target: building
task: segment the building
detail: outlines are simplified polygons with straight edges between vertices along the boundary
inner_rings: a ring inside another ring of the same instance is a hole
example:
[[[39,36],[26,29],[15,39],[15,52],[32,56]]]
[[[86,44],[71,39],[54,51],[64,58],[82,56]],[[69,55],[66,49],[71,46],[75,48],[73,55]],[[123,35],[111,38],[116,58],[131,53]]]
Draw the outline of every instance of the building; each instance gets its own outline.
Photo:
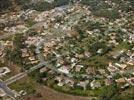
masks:
[[[125,78],[120,78],[115,80],[118,84],[123,83],[127,82],[126,81]]]
[[[67,74],[69,74],[69,68],[67,66],[63,66],[57,70],[61,71],[60,72]]]
[[[6,94],[0,87],[0,97],[4,97]]]
[[[4,67],[0,68],[0,76],[1,78],[4,74],[5,75],[10,72],[10,68],[9,70],[7,67]]]
[[[101,87],[101,85],[99,81],[93,80],[90,84],[91,88],[93,89]]]

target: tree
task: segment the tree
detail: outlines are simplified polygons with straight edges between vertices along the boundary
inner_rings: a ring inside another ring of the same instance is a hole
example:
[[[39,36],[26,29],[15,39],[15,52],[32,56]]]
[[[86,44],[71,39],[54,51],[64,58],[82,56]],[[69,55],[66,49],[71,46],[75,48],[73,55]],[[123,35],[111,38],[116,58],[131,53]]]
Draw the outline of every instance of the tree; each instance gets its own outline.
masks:
[[[112,84],[112,85],[104,87],[101,91],[99,95],[100,100],[110,100],[111,98],[112,97],[117,94],[119,93],[119,91],[115,83]]]
[[[12,6],[12,4],[11,0],[0,0],[0,11],[2,11],[7,9]]]
[[[22,34],[16,34],[13,40],[13,42],[14,46],[18,49],[20,49],[24,47],[24,43],[23,45],[24,41],[24,38]]]
[[[30,0],[15,0],[16,4],[21,5],[23,5],[30,2]]]
[[[22,63],[23,59],[21,56],[21,51],[17,49],[13,50],[7,49],[5,51],[6,56],[5,54],[6,59],[16,64],[23,65],[23,61]]]

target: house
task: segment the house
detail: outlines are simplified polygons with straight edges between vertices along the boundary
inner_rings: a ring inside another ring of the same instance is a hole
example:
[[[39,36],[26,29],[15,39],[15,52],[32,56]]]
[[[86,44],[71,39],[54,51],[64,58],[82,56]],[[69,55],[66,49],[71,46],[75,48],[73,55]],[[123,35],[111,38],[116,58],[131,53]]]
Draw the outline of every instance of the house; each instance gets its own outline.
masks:
[[[39,40],[41,40],[41,37],[37,36],[30,36],[32,37],[29,36],[25,42],[26,44],[31,45],[36,45]]]
[[[132,59],[130,59],[127,63],[127,64],[132,65],[134,65],[134,58]]]
[[[19,91],[19,94],[24,96],[25,95],[28,93],[24,90],[20,90],[22,91]]]
[[[32,64],[36,64],[40,61],[37,60],[34,60],[34,61],[29,62]]]
[[[36,19],[33,19],[37,22],[40,22],[45,20],[47,16],[48,18],[49,14],[49,11],[45,11],[41,13],[37,15],[38,16],[34,18]]]
[[[3,90],[3,89],[0,88],[0,97],[2,97],[6,96],[6,94]]]
[[[132,77],[126,80],[130,83],[130,84],[134,86],[134,77]]]
[[[65,83],[63,78],[59,76],[56,76],[55,80],[59,82],[58,83],[57,85],[59,86],[63,86]]]
[[[10,72],[10,71],[11,70],[6,67],[1,67],[0,70],[0,77],[4,75],[5,75]]]
[[[108,43],[111,44],[115,45],[115,46],[119,44],[116,40],[109,40]]]
[[[97,52],[98,54],[102,54],[103,53],[103,49],[98,49]]]
[[[129,34],[129,41],[130,43],[134,42],[134,34]]]
[[[50,52],[50,48],[46,46],[47,47],[42,48],[44,49],[44,55],[48,54]]]
[[[57,53],[54,51],[52,51],[53,55],[54,53],[56,57],[59,58],[61,55]]]
[[[59,71],[65,74],[69,74],[69,67],[67,66],[63,66],[59,68],[58,71]]]
[[[122,69],[124,69],[128,66],[125,64],[124,64],[115,63],[116,66]]]
[[[113,56],[113,58],[116,59],[126,51],[122,50],[118,52],[116,52]]]
[[[0,58],[3,54],[4,49],[2,48],[0,48]]]
[[[75,56],[76,58],[80,58],[78,59],[84,58],[84,54],[80,54],[76,53]]]
[[[85,57],[91,57],[91,53],[87,51],[84,52]]]
[[[31,61],[35,61],[37,59],[33,56],[31,56],[27,58]]]
[[[25,48],[23,49],[21,49],[22,55],[22,57],[29,57],[30,56],[27,49]]]
[[[4,47],[11,48],[13,47],[13,41],[6,41],[3,45]]]
[[[91,35],[94,33],[92,31],[86,30],[86,34],[87,32],[90,36]]]
[[[112,83],[112,79],[105,79],[105,85],[111,85]]]
[[[99,81],[93,80],[90,84],[91,88],[93,89],[101,87],[101,85]]]
[[[113,66],[111,62],[110,61],[108,68],[107,66],[107,70],[113,74],[119,70],[117,67]]]
[[[85,66],[80,65],[76,65],[75,67],[75,71],[77,72],[81,72],[79,71]]]
[[[7,27],[3,30],[10,33],[24,33],[29,29],[24,25],[16,25],[18,26],[9,27],[11,28]]]
[[[125,83],[126,82],[125,78],[121,78],[114,80],[118,83]]]
[[[100,69],[98,70],[100,74],[104,75],[106,72],[104,69]]]
[[[74,86],[74,81],[68,78],[66,78],[65,81],[65,83],[72,87]]]
[[[44,67],[40,69],[40,73],[41,73],[45,72],[49,70],[47,67]]]
[[[55,44],[55,42],[46,42],[48,43],[44,43],[44,48],[47,48],[45,47],[49,48],[53,47]]]
[[[74,63],[78,60],[75,58],[71,58],[71,62]]]
[[[24,33],[29,29],[24,25],[17,25],[16,28],[16,33]]]
[[[66,62],[62,59],[64,58],[59,58],[58,60],[57,58],[57,63],[61,65],[62,65]]]
[[[90,67],[90,66],[86,69],[86,73],[89,74],[95,74],[95,70],[94,67]]]
[[[25,19],[33,19],[38,15],[38,11],[34,10],[30,10],[29,8],[29,11],[24,12],[25,16],[24,14]]]
[[[85,81],[81,81],[76,85],[83,87],[84,90],[86,90],[86,88],[89,83],[89,81],[87,80]]]
[[[47,78],[42,78],[42,80],[43,82],[49,79]]]

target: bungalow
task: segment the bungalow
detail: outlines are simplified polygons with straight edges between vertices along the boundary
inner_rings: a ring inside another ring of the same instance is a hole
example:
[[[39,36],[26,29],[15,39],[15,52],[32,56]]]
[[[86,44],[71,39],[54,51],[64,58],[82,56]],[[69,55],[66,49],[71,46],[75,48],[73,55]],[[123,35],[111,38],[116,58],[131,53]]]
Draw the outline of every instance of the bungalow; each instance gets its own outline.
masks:
[[[115,46],[119,44],[116,40],[109,40],[108,44],[109,43],[110,44],[114,44]]]
[[[112,79],[105,79],[105,85],[111,85],[112,83]]]
[[[99,69],[99,71],[98,69],[99,73],[103,75],[107,73],[106,72],[104,69]]]
[[[86,90],[86,88],[89,83],[89,81],[87,80],[85,81],[81,81],[76,85],[83,87],[84,90]]]
[[[36,17],[35,17],[34,21],[39,22],[46,20],[45,19],[49,14],[49,12],[47,11],[45,11],[43,12]]]
[[[31,56],[27,58],[31,61],[35,61],[37,59],[33,56]]]
[[[29,62],[32,64],[36,64],[40,61],[37,60],[34,60],[34,61]]]
[[[2,97],[6,96],[6,94],[3,89],[0,88],[0,97]]]
[[[80,58],[78,59],[84,58],[84,54],[80,54],[76,53],[75,56],[76,58]]]
[[[127,63],[127,64],[132,65],[134,65],[134,58],[132,59],[130,59]]]
[[[111,62],[110,61],[108,68],[107,69],[109,72],[114,73],[118,71],[119,69],[117,67],[113,66]]]
[[[67,66],[63,66],[57,70],[65,74],[69,74],[69,67]]]
[[[93,80],[90,84],[91,88],[93,89],[101,87],[101,85],[99,81]]]
[[[75,70],[76,72],[80,72],[80,70],[85,66],[80,65],[76,65]]]
[[[130,83],[130,84],[134,86],[134,77],[132,77],[126,80]]]
[[[41,73],[45,72],[49,70],[47,67],[42,67],[44,68],[41,68],[39,72]]]
[[[113,58],[116,59],[126,51],[122,50],[118,52],[113,55]]]
[[[4,55],[3,54],[3,50],[5,49],[0,48],[0,56]]]
[[[35,18],[38,14],[39,12],[35,10],[30,10],[26,12],[25,13],[25,18],[27,19],[31,19]]]
[[[94,33],[92,31],[86,30],[86,34],[87,32],[90,36],[91,35]]]
[[[134,34],[129,34],[129,41],[130,43],[134,42]]]
[[[8,48],[14,47],[13,46],[13,41],[6,41],[3,45]]]
[[[87,51],[84,52],[85,57],[91,57],[91,53]]]
[[[23,49],[21,49],[22,55],[22,57],[29,57],[30,56],[27,49],[25,48]]]
[[[58,60],[57,58],[57,63],[61,65],[62,65],[66,62],[62,59],[64,58],[59,58]]]
[[[23,96],[27,94],[27,92],[23,90],[19,91],[19,94],[23,95]]]
[[[42,38],[37,36],[31,36],[33,37],[28,37],[26,41],[24,42],[29,45],[33,45],[37,44],[37,42]]]
[[[124,64],[115,63],[116,66],[122,69],[124,69],[128,66],[125,64]]]
[[[74,81],[68,78],[66,78],[65,81],[65,83],[72,87],[74,86]]]
[[[86,69],[86,73],[89,74],[95,74],[95,70],[94,67],[90,67],[90,66]]]
[[[98,54],[102,54],[103,53],[103,49],[98,49],[97,52]]]
[[[24,31],[24,33],[29,29],[24,25],[16,25],[18,26],[14,26],[10,28],[8,27],[7,27],[3,30],[10,33],[23,33]]]
[[[2,67],[1,69],[0,67],[0,76],[1,78],[4,74],[5,75],[10,72],[10,69],[6,67]]]
[[[59,86],[63,86],[65,83],[63,78],[59,76],[58,76],[54,79],[59,82],[58,83],[57,85]]]
[[[78,60],[75,58],[71,58],[71,62],[74,63]]]
[[[125,78],[120,78],[115,80],[118,84],[123,83],[127,82],[126,81]]]

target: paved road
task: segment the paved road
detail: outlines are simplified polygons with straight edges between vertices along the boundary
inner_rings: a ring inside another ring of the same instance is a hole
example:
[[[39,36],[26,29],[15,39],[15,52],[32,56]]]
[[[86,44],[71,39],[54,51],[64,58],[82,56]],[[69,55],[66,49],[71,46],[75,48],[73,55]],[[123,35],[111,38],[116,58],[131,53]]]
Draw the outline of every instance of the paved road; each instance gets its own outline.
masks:
[[[18,94],[12,91],[12,90],[8,88],[6,84],[1,80],[0,81],[0,88],[2,88],[6,94],[7,95],[14,99],[16,94]]]
[[[7,85],[8,85],[22,78],[26,76],[28,74],[25,72],[21,72],[23,73],[20,73],[10,78],[3,82],[6,84]]]

